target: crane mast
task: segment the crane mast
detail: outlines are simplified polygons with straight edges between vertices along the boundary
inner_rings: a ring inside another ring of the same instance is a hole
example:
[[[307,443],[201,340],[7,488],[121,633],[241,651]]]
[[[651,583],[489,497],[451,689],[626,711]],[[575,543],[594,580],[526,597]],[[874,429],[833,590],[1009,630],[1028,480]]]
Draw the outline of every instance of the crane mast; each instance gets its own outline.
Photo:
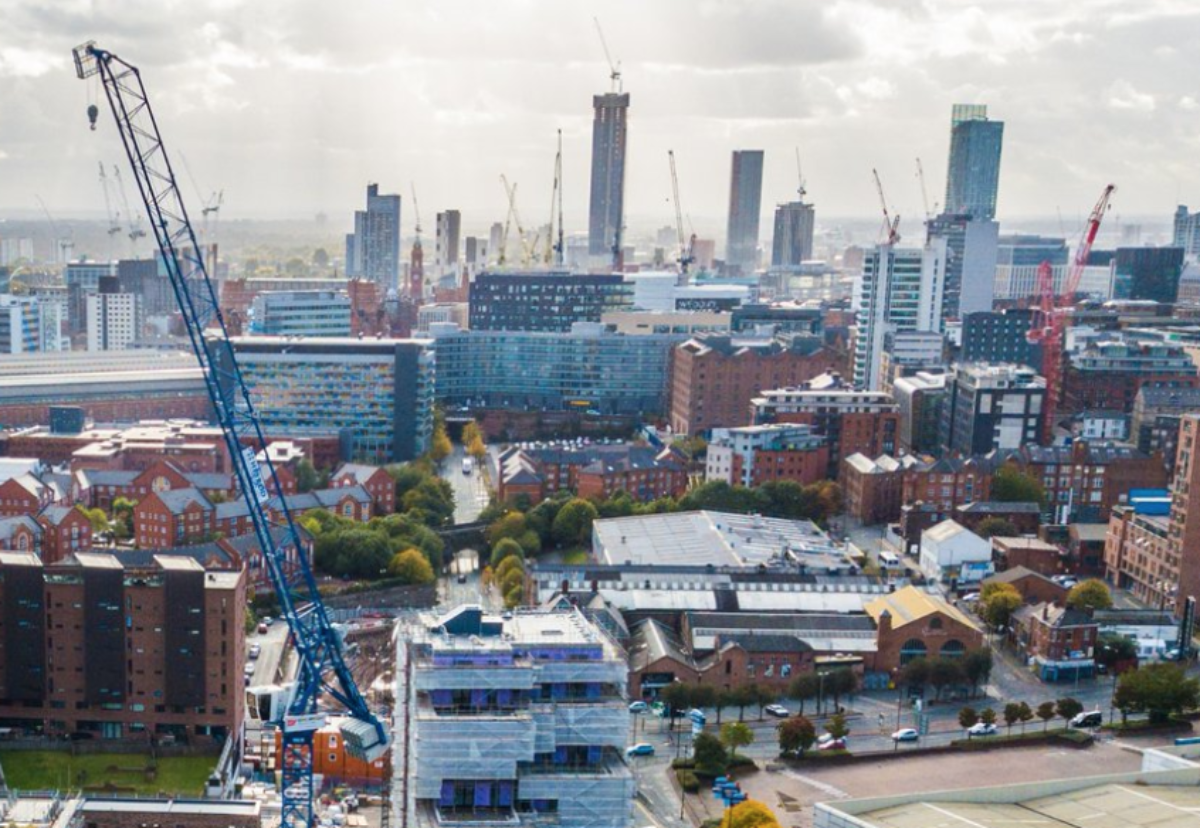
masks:
[[[900,235],[898,231],[901,216],[897,215],[894,218],[890,215],[880,177],[876,169],[871,170],[879,199],[884,221],[882,234],[886,239],[886,244],[895,246],[900,240]]]
[[[265,506],[271,483],[278,494],[284,492],[267,453],[261,464],[256,455],[266,445],[260,415],[254,408],[220,310],[215,284],[211,279],[138,68],[89,41],[72,52],[78,78],[99,77],[109,104],[195,354],[230,455],[241,496],[245,498],[258,546],[290,631],[301,669],[281,723],[283,740],[281,828],[309,828],[314,825],[313,733],[326,722],[316,705],[323,694],[344,707],[350,717],[341,729],[347,751],[371,763],[389,749],[385,725],[370,709],[355,682],[317,588],[315,578],[304,554],[296,554],[298,581],[288,581],[288,549],[302,550],[301,537],[283,496],[278,502],[280,532],[275,534]]]
[[[413,200],[415,223],[415,236],[410,258],[410,269],[409,290],[410,296],[414,302],[421,302],[424,296],[423,249],[421,235],[422,229],[419,211],[419,205],[415,188],[415,183],[409,182]]]
[[[553,264],[563,266],[564,256],[562,189],[562,140],[561,128],[558,132],[558,145],[556,154],[551,204],[551,212],[549,226],[550,230],[545,243],[544,264],[549,265]]]
[[[1030,342],[1042,346],[1042,374],[1046,382],[1046,394],[1043,406],[1042,441],[1047,445],[1051,444],[1061,398],[1066,356],[1064,351],[1067,311],[1077,291],[1103,218],[1108,209],[1115,185],[1108,184],[1104,189],[1089,216],[1060,291],[1055,291],[1052,265],[1044,260],[1038,268],[1038,290],[1040,301],[1040,319],[1037,315],[1027,337]]]
[[[112,206],[109,182],[102,162],[98,162],[99,176],[105,201],[106,217],[108,224],[106,231],[109,241],[109,260],[114,259],[113,237],[121,232],[118,214],[113,211]]]
[[[688,267],[694,260],[694,234],[692,238],[692,243],[688,243],[685,239],[676,165],[673,150],[668,150],[669,157],[677,236],[677,241],[679,248],[679,254],[677,261],[680,267],[680,284],[686,284],[688,280]]]

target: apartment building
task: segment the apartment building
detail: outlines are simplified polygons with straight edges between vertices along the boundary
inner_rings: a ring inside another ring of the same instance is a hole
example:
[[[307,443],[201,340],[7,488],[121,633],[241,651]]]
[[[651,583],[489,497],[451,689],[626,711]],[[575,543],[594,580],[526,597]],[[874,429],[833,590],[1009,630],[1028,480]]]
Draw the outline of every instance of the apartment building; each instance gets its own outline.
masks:
[[[945,450],[958,452],[964,455],[985,454],[995,449],[1010,450],[1038,441],[1041,431],[1046,388],[1045,380],[1029,367],[1009,364],[968,363],[956,365],[946,380],[947,396],[942,412],[939,441]]]
[[[1138,393],[1143,388],[1189,389],[1200,386],[1196,365],[1179,344],[1109,337],[1089,344],[1070,356],[1063,375],[1062,404],[1063,413],[1099,409],[1131,413]]]
[[[1078,440],[1068,446],[1046,447],[1027,444],[1019,453],[1026,472],[1041,482],[1056,523],[1107,522],[1113,508],[1133,490],[1166,487],[1168,480],[1161,459],[1150,456],[1130,446]]]
[[[827,438],[815,434],[809,425],[775,424],[713,430],[706,454],[705,481],[721,480],[730,484],[751,487],[769,482],[789,480],[805,486],[824,479],[829,465]]]
[[[49,565],[30,553],[0,552],[0,604],[8,609],[0,617],[0,721],[55,737],[85,732],[95,739],[156,742],[168,736],[177,741],[221,743],[227,736],[238,733],[242,723],[246,575],[230,561],[205,564],[190,556],[131,552],[112,554],[77,552]]]
[[[1138,599],[1150,605],[1164,608],[1169,604],[1173,607],[1185,562],[1176,542],[1179,536],[1173,532],[1172,495],[1167,489],[1133,492],[1126,502],[1112,508],[1105,540],[1104,562],[1106,579],[1117,586],[1128,590]],[[1195,580],[1193,554],[1186,557],[1190,579]],[[1182,521],[1176,528],[1182,531]]]
[[[407,738],[397,745],[397,760],[411,771],[404,805],[409,825],[433,827],[463,821],[482,827],[549,824],[563,828],[629,828],[637,783],[622,754],[631,737],[627,690],[628,668],[623,651],[576,609],[514,613],[503,618],[486,614],[477,606],[462,606],[440,617],[425,615],[403,635],[398,669],[410,677],[397,714],[408,716]]]
[[[621,490],[637,501],[647,502],[664,497],[681,497],[687,490],[689,482],[686,466],[681,458],[668,449],[657,449],[651,446],[622,444],[586,446],[568,444],[512,448],[501,454],[498,463],[497,497],[506,502],[523,495],[535,504],[556,493],[565,491],[583,497],[606,499]]]

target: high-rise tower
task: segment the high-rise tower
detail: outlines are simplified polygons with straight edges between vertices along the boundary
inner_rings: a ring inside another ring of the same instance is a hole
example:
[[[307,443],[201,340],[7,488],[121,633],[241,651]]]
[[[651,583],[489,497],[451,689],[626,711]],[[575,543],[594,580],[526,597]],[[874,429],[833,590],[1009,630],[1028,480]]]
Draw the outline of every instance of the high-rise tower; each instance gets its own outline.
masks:
[[[355,212],[355,231],[346,237],[346,274],[352,277],[361,277],[379,284],[387,292],[398,292],[400,272],[400,233],[401,199],[400,195],[379,195],[377,184],[370,184],[367,189],[367,210]]]
[[[732,155],[731,180],[727,232],[726,267],[739,269],[744,273],[751,273],[757,265],[757,247],[760,217],[764,152],[760,150],[735,150]]]
[[[967,215],[975,219],[991,219],[995,217],[1004,122],[988,121],[986,105],[954,104],[952,111],[951,138],[944,212]]]
[[[621,92],[611,92],[593,97],[594,112],[588,248],[589,256],[615,256],[614,251],[620,248],[624,216],[623,210],[627,140],[627,122],[630,94]]]

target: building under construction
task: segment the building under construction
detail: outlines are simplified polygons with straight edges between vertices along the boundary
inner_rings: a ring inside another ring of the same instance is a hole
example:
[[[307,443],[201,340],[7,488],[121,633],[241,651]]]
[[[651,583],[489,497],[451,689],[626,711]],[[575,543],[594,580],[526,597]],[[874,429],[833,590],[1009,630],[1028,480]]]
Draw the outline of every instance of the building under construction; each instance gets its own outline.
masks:
[[[400,629],[399,686],[409,688],[398,696],[396,756],[397,799],[406,810],[404,825],[433,826],[464,822],[475,826],[552,823],[563,828],[628,828],[636,785],[623,753],[630,733],[626,661],[619,647],[577,610],[489,615],[477,606],[463,606],[442,616],[424,616],[410,629]]]

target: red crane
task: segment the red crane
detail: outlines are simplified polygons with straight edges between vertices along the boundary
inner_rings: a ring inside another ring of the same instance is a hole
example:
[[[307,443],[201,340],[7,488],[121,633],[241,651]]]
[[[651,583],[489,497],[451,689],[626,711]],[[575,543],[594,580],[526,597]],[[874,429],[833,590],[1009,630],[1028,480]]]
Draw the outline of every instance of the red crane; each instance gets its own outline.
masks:
[[[1085,267],[1115,186],[1110,184],[1106,186],[1091,213],[1060,291],[1056,293],[1054,286],[1053,269],[1049,261],[1044,261],[1038,269],[1038,287],[1041,314],[1034,316],[1033,326],[1028,333],[1028,341],[1042,347],[1042,373],[1046,381],[1046,394],[1043,408],[1042,443],[1051,444],[1061,394],[1064,365],[1064,336],[1066,324],[1066,312],[1074,300]]]

